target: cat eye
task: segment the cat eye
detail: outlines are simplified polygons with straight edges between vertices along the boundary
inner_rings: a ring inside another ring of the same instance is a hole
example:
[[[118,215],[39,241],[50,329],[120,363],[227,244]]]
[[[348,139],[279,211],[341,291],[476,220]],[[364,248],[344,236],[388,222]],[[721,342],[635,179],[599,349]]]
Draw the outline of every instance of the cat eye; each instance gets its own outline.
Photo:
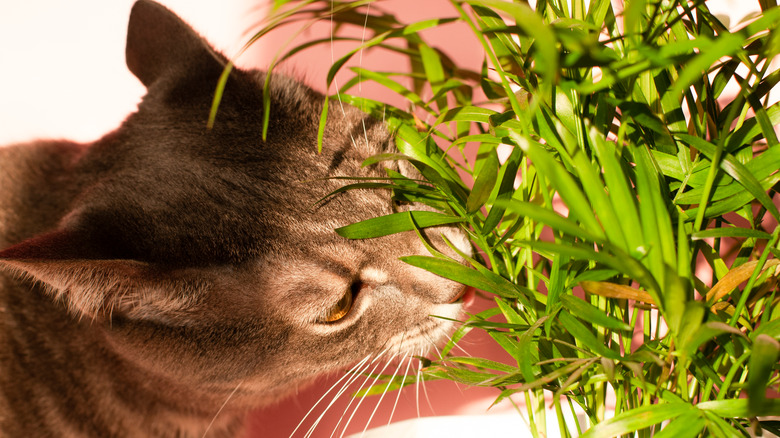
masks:
[[[333,305],[325,314],[322,321],[330,323],[338,321],[342,319],[348,314],[352,307],[355,295],[363,286],[359,283],[353,283],[338,302]]]

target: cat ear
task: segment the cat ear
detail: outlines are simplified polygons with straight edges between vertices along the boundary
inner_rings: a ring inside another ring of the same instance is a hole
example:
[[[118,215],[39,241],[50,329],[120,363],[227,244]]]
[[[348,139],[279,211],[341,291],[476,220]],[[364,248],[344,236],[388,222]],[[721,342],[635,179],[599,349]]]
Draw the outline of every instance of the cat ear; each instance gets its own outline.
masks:
[[[129,21],[126,49],[126,62],[129,69],[147,88],[158,79],[167,75],[195,71],[203,72],[203,70],[221,72],[226,62],[225,58],[217,52],[188,25],[172,12],[158,3],[148,0],[139,0],[133,5]]]
[[[162,301],[171,301],[162,299],[163,294],[155,293],[161,289],[158,271],[148,263],[131,260],[95,258],[95,250],[84,244],[86,240],[76,232],[65,230],[60,230],[24,241],[0,252],[0,265],[43,283],[55,298],[63,300],[75,314],[92,318],[113,312],[149,314],[149,309],[165,307],[154,303],[155,297],[160,296]]]

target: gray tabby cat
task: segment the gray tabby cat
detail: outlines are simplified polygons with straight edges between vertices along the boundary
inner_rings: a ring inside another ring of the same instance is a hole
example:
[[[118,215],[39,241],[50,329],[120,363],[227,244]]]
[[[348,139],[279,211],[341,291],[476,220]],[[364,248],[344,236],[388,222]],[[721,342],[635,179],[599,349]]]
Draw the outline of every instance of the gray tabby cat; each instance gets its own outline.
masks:
[[[205,127],[215,85],[227,61],[174,14],[150,0],[136,2],[130,17],[126,54],[127,65],[149,91],[138,108],[118,129],[91,145],[49,140],[0,149],[0,437],[201,437],[214,419],[208,437],[238,437],[246,412],[290,393],[316,376],[341,369],[385,350],[415,353],[444,337],[452,324],[429,315],[456,317],[461,309],[462,286],[397,261],[398,256],[427,253],[416,234],[406,233],[365,241],[348,241],[334,234],[333,228],[406,208],[393,203],[386,191],[347,191],[315,209],[315,202],[341,184],[332,180],[304,183],[328,176],[383,176],[382,168],[360,168],[362,159],[390,149],[391,138],[380,124],[352,107],[330,111],[321,155],[316,154],[316,135],[323,96],[292,80],[275,74],[268,89],[273,106],[267,142],[261,140],[263,71],[232,71],[213,130]],[[448,228],[428,232],[432,243],[443,248],[441,232],[465,248],[463,235]]]

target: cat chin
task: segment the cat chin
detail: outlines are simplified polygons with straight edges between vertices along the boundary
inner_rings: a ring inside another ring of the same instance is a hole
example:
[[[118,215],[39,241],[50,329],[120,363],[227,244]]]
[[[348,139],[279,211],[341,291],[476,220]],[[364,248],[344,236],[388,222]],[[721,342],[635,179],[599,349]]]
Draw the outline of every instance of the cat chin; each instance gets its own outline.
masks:
[[[425,321],[407,330],[392,337],[385,346],[389,355],[416,355],[425,356],[439,347],[449,339],[449,334],[453,331],[458,320],[462,313],[463,303],[459,302],[435,305],[432,309],[430,317]]]

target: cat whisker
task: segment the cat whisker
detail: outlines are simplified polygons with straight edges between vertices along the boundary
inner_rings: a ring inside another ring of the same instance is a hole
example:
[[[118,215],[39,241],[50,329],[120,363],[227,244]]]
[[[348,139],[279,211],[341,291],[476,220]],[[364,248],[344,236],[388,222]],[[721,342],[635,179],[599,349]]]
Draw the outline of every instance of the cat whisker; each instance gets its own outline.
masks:
[[[325,398],[329,394],[345,379],[349,377],[354,381],[355,375],[350,373],[361,368],[368,359],[370,359],[371,355],[368,355],[362,360],[354,366],[349,370],[328,389],[317,401],[309,410],[306,414],[300,421],[296,427],[290,435],[290,438],[292,438],[305,421],[314,410]],[[347,382],[345,386],[350,384],[352,382]]]
[[[420,402],[419,398],[420,390],[420,386],[422,378],[422,361],[418,361],[418,366],[416,376],[416,380],[415,384],[416,388],[416,397],[417,418],[421,418],[420,407]],[[420,357],[423,353],[422,347],[420,351]]]
[[[431,412],[431,413],[435,415],[435,412],[432,405],[430,398],[428,394],[426,385],[424,383],[422,376],[422,365],[420,368],[420,373],[419,375],[420,379],[418,382],[422,381],[421,384],[426,401]],[[432,344],[435,350],[439,351],[438,350],[435,345],[436,344]],[[441,356],[440,353],[439,356]],[[419,410],[419,405],[418,408]]]
[[[357,411],[366,398],[365,396],[360,398],[344,426],[340,435],[339,438],[343,438],[350,423]],[[377,373],[370,386],[374,386],[380,377],[384,372],[398,353],[394,353],[386,363],[382,370]],[[369,380],[370,379],[366,379],[357,392],[360,392]],[[372,370],[371,374],[374,374],[374,370]]]
[[[462,347],[461,347],[459,343],[453,341],[452,337],[447,334],[445,334],[446,337],[449,341],[453,343],[453,348],[456,348],[461,351],[464,355],[470,357],[474,357]]]
[[[348,380],[334,396],[329,404],[325,408],[305,436],[305,438],[309,438],[325,415],[334,404],[360,376],[364,374],[369,367],[380,359],[383,352],[362,368],[351,371],[352,375]],[[334,426],[331,436],[335,433],[341,420],[341,417],[336,426]],[[375,370],[380,364],[376,364],[372,370]],[[351,398],[348,405],[352,403]]]
[[[361,437],[364,435],[376,413],[380,405],[388,391],[391,385],[394,381],[399,372],[404,360],[407,356],[405,355],[400,361],[387,384],[384,389],[379,399],[376,404],[374,409],[366,422],[364,429],[361,433]],[[400,388],[399,393],[400,395]]]
[[[401,392],[405,387],[404,385],[397,390],[397,395],[392,408],[390,414],[387,425],[389,426],[391,424],[393,416],[395,412],[400,398]],[[406,382],[406,378],[408,378],[411,365],[414,358],[411,354],[407,354],[407,364],[406,368],[404,372],[404,383]]]
[[[388,350],[386,349],[376,356],[375,359],[365,366],[359,373],[355,373],[352,379],[343,387],[341,392],[337,394],[336,398],[340,396],[346,389],[348,385],[350,385],[355,382],[359,376],[364,372],[373,364],[378,361],[379,361],[382,356],[387,353]],[[330,436],[332,438],[338,429],[347,411],[348,411],[354,400],[354,398],[351,398],[344,410],[342,415],[337,423],[334,427],[332,432]],[[381,362],[376,364],[369,374],[373,374],[373,373],[381,364]],[[363,388],[367,379],[360,385],[358,392]],[[324,415],[325,411],[321,416]]]
[[[240,381],[233,390],[228,396],[212,419],[211,421],[203,433],[202,438],[205,438],[216,420],[219,415],[223,410],[227,404],[235,394],[241,385],[242,385],[243,381]]]

